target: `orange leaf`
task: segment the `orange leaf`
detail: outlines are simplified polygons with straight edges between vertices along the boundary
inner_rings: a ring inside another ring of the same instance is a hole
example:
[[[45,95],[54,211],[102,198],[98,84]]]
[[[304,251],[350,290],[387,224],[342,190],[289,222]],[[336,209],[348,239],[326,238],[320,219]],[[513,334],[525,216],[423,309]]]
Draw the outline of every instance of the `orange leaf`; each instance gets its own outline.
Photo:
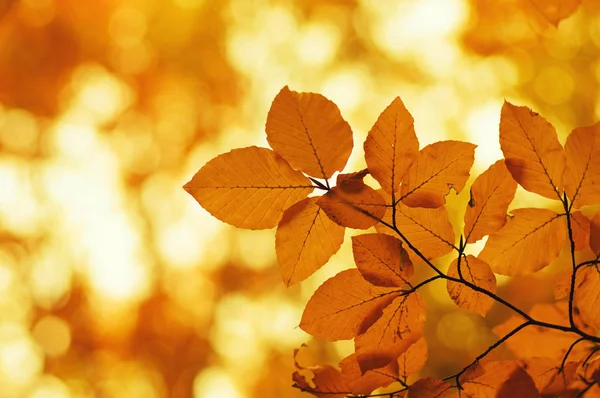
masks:
[[[480,314],[484,317],[495,301],[490,297],[474,290],[460,283],[454,282],[449,280],[447,283],[447,289],[450,296],[457,305],[462,308]],[[471,283],[492,293],[496,293],[496,278],[489,265],[483,261],[471,255],[469,255],[461,260],[461,268],[462,278]],[[451,264],[447,272],[447,275],[454,278],[459,278],[458,265],[458,259],[455,259]]]
[[[398,96],[393,101],[381,114],[369,132],[364,144],[365,158],[370,173],[387,193],[391,194],[397,190],[402,178],[417,155],[419,148],[419,143],[414,130],[414,120]]]
[[[324,282],[316,291],[308,302],[304,311],[300,325],[302,329],[313,336],[332,341],[350,339],[365,331],[370,326],[380,317],[383,309],[399,294],[397,289],[377,287],[366,281],[356,269],[349,269],[341,272]]]
[[[442,207],[436,209],[418,208],[411,208],[399,202],[396,207],[396,224],[398,228],[407,239],[428,259],[434,259],[442,256],[452,251],[453,243],[455,239],[453,227],[450,222],[446,208]],[[394,232],[382,224],[377,224],[375,227],[379,233],[393,234]],[[392,225],[392,209],[388,208],[383,220]]]
[[[451,385],[446,381],[440,379],[432,378],[423,378],[411,385],[408,391],[408,398],[436,398],[444,396],[451,389]]]
[[[469,173],[474,161],[474,152],[476,145],[470,143],[457,141],[442,141],[427,146],[421,150],[405,176],[401,188],[401,199],[404,204],[411,207],[439,208],[445,204],[445,197],[452,187],[459,194],[469,177]]]
[[[565,224],[560,215],[550,210],[544,209],[529,208],[512,210],[514,217],[499,231],[491,235],[478,257],[489,264],[493,271],[504,275],[513,276],[533,273],[545,267],[558,256],[566,238],[566,231]]]
[[[426,338],[422,337],[411,345],[398,359],[398,376],[405,379],[412,374],[421,370],[424,366],[428,357],[428,347]]]
[[[600,256],[600,211],[597,211],[593,217],[590,223],[590,246],[593,252],[598,256]]]
[[[582,0],[530,0],[535,7],[544,17],[548,22],[557,27],[560,21],[569,17],[575,12],[580,5]]]
[[[267,117],[266,127],[267,139],[271,147],[280,154],[295,168],[311,176],[324,179],[330,178],[336,171],[340,171],[344,168],[352,150],[353,142],[351,129],[347,122],[343,119],[337,106],[331,101],[319,94],[311,93],[301,93],[292,91],[286,86],[278,93],[273,102]]]
[[[569,296],[571,285],[572,269],[568,269],[561,273],[560,273],[555,282],[554,290],[554,294],[555,300],[560,300],[565,298]]]
[[[565,183],[565,189],[575,209],[585,205],[593,205],[600,202],[600,122],[592,126],[575,128],[567,139],[565,146],[566,162],[567,166],[564,177]]]
[[[519,398],[529,398],[540,397],[534,382],[529,374],[522,369],[516,361],[493,361],[482,364],[483,374],[471,380],[466,381],[462,383],[464,395],[480,398],[506,398],[510,397]]]
[[[517,361],[520,365],[530,376],[534,382],[538,391],[544,396],[551,396],[555,397],[562,396],[566,391],[567,386],[574,377],[577,365],[577,362],[567,362],[564,368],[561,368],[560,364],[555,361],[548,358],[529,358]]]
[[[524,106],[515,106],[505,101],[501,111],[500,132],[500,145],[505,158],[506,165],[515,180],[525,189],[551,199],[562,200],[563,176],[566,160],[564,150],[559,142],[555,128],[541,116]]]
[[[579,211],[577,211],[571,214],[571,224],[575,249],[576,251],[580,251],[585,249],[589,247],[590,237],[590,220],[584,215]],[[565,218],[565,224],[567,221],[565,216]]]
[[[347,379],[343,376],[339,370],[329,365],[304,367],[298,364],[297,357],[299,349],[294,349],[294,360],[297,370],[293,373],[292,378],[296,385],[304,391],[306,391],[319,398],[345,398],[349,389],[347,383]],[[306,379],[308,375],[309,380]]]
[[[576,277],[575,299],[580,311],[581,317],[589,324],[596,329],[600,329],[600,267],[597,263],[593,265],[586,266],[578,270]]]
[[[286,210],[278,226],[276,234],[276,252],[284,283],[289,286],[305,279],[325,264],[333,254],[337,253],[343,242],[345,229],[329,219],[320,207],[316,203],[317,197],[303,199]]]
[[[470,196],[470,200],[464,216],[466,243],[472,243],[477,241],[485,236],[497,231],[505,225],[507,217],[507,210],[515,195],[517,184],[507,169],[503,160],[499,160],[491,166],[475,180],[471,187]]]
[[[240,228],[259,229],[271,228],[277,225],[285,209],[307,196],[313,189],[311,182],[301,173],[292,169],[286,161],[278,154],[269,149],[252,146],[245,148],[235,149],[227,153],[217,156],[200,169],[184,187],[207,211],[220,220]]]
[[[364,177],[368,174],[369,174],[369,170],[368,169],[364,169],[362,170],[357,172],[349,173],[341,173],[337,175],[336,180],[336,185],[341,185],[346,183],[359,182],[363,182]]]
[[[354,394],[361,394],[365,395],[369,394],[376,389],[380,387],[384,387],[396,381],[398,373],[398,363],[392,362],[383,368],[370,370],[362,374],[355,353],[345,358],[339,363],[342,375],[346,378],[350,391]]]
[[[516,334],[510,337],[505,343],[515,356],[522,358],[546,357],[556,360],[561,360],[572,343],[576,341],[579,336],[537,326],[527,326]],[[557,302],[552,304],[548,303],[535,304],[529,312],[530,316],[537,320],[564,326],[568,326],[568,307],[567,302]],[[505,335],[519,325],[523,323],[523,318],[516,316],[511,316],[508,320],[497,326],[493,329],[494,333],[500,337]],[[583,343],[578,343],[569,356],[569,360],[574,360],[579,359],[586,355],[586,350],[589,344]]]
[[[409,282],[414,273],[414,269],[406,251],[402,246],[402,242],[391,236],[384,234],[366,234],[352,237],[352,246],[354,257],[357,267],[365,279],[376,286],[399,287]]]
[[[358,229],[366,229],[378,223],[384,215],[386,210],[386,206],[384,198],[374,190],[359,180],[349,180],[332,188],[324,195],[320,197],[317,203],[331,219],[340,225],[346,227]]]
[[[360,368],[363,373],[369,370],[383,367],[395,360],[422,336],[425,320],[425,306],[419,295],[413,292],[396,298],[383,312],[380,318],[362,334],[355,338],[355,349]]]

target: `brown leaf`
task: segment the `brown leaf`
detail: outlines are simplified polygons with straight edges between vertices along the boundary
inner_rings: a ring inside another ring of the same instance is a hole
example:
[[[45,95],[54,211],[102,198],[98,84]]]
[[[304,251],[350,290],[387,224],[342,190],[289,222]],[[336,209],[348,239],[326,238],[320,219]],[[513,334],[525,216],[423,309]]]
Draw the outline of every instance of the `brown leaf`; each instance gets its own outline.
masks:
[[[328,217],[340,225],[346,227],[358,229],[366,229],[378,223],[383,217],[386,210],[386,206],[384,198],[374,190],[359,180],[349,180],[332,188],[324,195],[320,197],[317,203],[326,213]]]
[[[557,27],[560,21],[569,17],[577,10],[580,5],[582,0],[530,0],[535,7],[544,17],[548,22]]]
[[[409,388],[407,398],[434,398],[443,397],[451,389],[451,385],[446,381],[439,379],[427,377],[428,378],[423,378],[412,384]]]
[[[452,300],[460,307],[484,316],[494,303],[494,300],[490,297],[474,290],[460,283],[454,282],[449,280],[447,283],[447,290]],[[496,293],[496,278],[489,265],[483,261],[471,255],[469,255],[461,260],[461,271],[463,279],[475,285],[492,293]],[[451,264],[447,272],[447,275],[454,278],[459,278],[458,265],[458,259],[455,259]]]
[[[398,228],[407,239],[428,259],[434,259],[442,256],[452,251],[455,237],[453,228],[449,220],[448,213],[445,207],[441,207],[436,209],[420,208],[411,208],[399,202],[396,207],[396,224]],[[382,224],[376,224],[375,227],[378,232],[389,234],[396,234],[391,230]],[[392,224],[392,209],[388,208],[383,219],[387,223]]]
[[[276,234],[276,243],[275,247],[282,276],[284,283],[289,286],[305,279],[325,264],[333,254],[337,253],[343,242],[345,229],[329,219],[321,208],[316,203],[317,197],[303,199],[286,210],[278,226]]]
[[[422,337],[411,345],[398,359],[398,376],[405,379],[409,376],[421,370],[424,366],[428,357],[428,347],[426,338]]]
[[[378,388],[387,386],[397,380],[398,370],[398,363],[392,362],[385,367],[378,369],[369,370],[363,374],[361,371],[355,353],[343,359],[340,363],[341,373],[346,378],[349,389],[353,394],[369,394]]]
[[[395,360],[422,336],[425,320],[425,306],[419,295],[415,292],[395,298],[393,302],[383,310],[381,317],[364,332],[355,338],[355,349],[360,368],[363,373],[369,370],[383,367]]]
[[[600,329],[600,265],[596,264],[583,267],[577,271],[576,278],[575,300],[580,311],[582,318],[589,324],[596,329]]]
[[[439,208],[445,204],[445,198],[452,187],[459,194],[469,177],[469,173],[474,161],[474,152],[476,145],[470,143],[457,141],[443,141],[429,145],[422,149],[404,177],[401,189],[401,199],[404,204],[411,207]]]
[[[419,148],[419,143],[414,130],[414,120],[398,96],[393,101],[381,114],[369,132],[364,144],[365,158],[370,173],[387,193],[391,194],[397,190],[402,178],[417,155]]]
[[[577,211],[571,214],[571,224],[575,249],[576,251],[580,251],[585,249],[589,247],[590,237],[590,220],[584,215],[579,211]],[[566,216],[565,218],[565,224],[567,221]]]
[[[377,286],[399,287],[409,283],[414,273],[414,269],[407,252],[402,246],[402,242],[391,236],[384,234],[366,234],[352,237],[352,246],[355,262],[358,269],[366,280]]]
[[[503,228],[489,237],[484,248],[478,257],[489,264],[492,270],[496,273],[513,276],[533,273],[545,267],[558,256],[566,238],[566,231],[565,224],[560,215],[550,210],[533,208],[517,209],[512,211],[514,216]]]
[[[525,189],[551,199],[562,200],[563,176],[566,160],[564,151],[558,140],[557,133],[553,126],[538,114],[523,106],[515,106],[505,101],[501,111],[500,134],[500,145],[505,158],[506,165],[515,180]]]
[[[200,169],[184,187],[207,211],[220,220],[240,228],[257,229],[268,229],[277,225],[285,209],[307,196],[313,189],[311,182],[301,173],[292,169],[281,156],[269,149],[253,146],[245,148],[235,149],[227,153],[217,156]]]
[[[573,208],[578,208],[585,205],[593,205],[600,202],[600,122],[592,126],[575,128],[565,142],[566,168],[564,177],[565,183],[565,189],[572,203]]]
[[[352,150],[353,142],[351,129],[347,122],[343,119],[337,106],[331,101],[319,94],[311,93],[301,93],[292,91],[286,86],[276,96],[267,117],[266,127],[267,139],[271,147],[285,158],[291,166],[309,175],[317,178],[328,179],[337,171],[341,171],[346,164]]]
[[[470,196],[470,200],[465,212],[464,221],[465,225],[464,229],[464,233],[466,237],[466,243],[472,243],[477,241],[485,236],[497,231],[505,225],[507,217],[507,210],[514,197],[517,186],[516,182],[512,177],[503,160],[499,160],[491,166],[476,179],[471,187]]]
[[[397,289],[377,287],[366,281],[356,268],[341,272],[324,282],[316,291],[308,302],[304,311],[300,325],[302,329],[313,336],[332,341],[350,339],[365,331],[370,326],[381,316],[383,308],[387,306],[399,294]]]
[[[593,217],[590,224],[590,246],[592,250],[596,255],[596,256],[600,256],[600,211],[597,211]]]

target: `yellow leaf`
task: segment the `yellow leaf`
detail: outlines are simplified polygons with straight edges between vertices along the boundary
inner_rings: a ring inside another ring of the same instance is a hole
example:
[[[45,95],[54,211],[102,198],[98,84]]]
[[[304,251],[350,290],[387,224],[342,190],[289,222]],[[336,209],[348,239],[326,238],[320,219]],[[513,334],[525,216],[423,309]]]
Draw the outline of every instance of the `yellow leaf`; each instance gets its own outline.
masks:
[[[311,275],[328,261],[331,256],[337,252],[343,242],[345,229],[329,219],[321,208],[316,204],[317,198],[306,198],[287,209],[284,213],[283,217],[278,226],[276,234],[276,252],[284,283],[289,286],[305,279]]]
[[[555,128],[541,116],[526,107],[513,105],[506,101],[501,111],[500,132],[500,145],[505,158],[506,165],[515,180],[525,189],[551,199],[562,200],[563,176],[566,160],[564,150],[559,142]]]
[[[402,178],[417,155],[419,148],[419,143],[414,130],[414,120],[398,96],[393,101],[381,114],[369,132],[364,144],[365,158],[370,173],[387,193],[391,194],[397,190]]]
[[[564,177],[565,183],[565,189],[572,203],[573,208],[578,208],[585,205],[592,205],[600,203],[600,122],[592,126],[575,128],[569,136],[565,144],[566,164],[567,166]]]
[[[558,256],[566,239],[566,230],[565,223],[559,214],[547,209],[528,208],[512,210],[513,216],[502,229],[490,236],[484,248],[478,257],[489,264],[492,270],[496,273],[511,276],[533,273],[545,267]]]
[[[460,307],[484,316],[493,304],[494,300],[490,297],[474,290],[462,284],[449,280],[447,283],[447,290],[452,300]],[[492,293],[496,293],[496,278],[489,265],[483,261],[471,255],[469,255],[461,260],[461,273],[463,279],[475,285]],[[458,259],[455,259],[451,264],[447,272],[447,275],[454,278],[459,278],[458,265]]]
[[[464,216],[466,243],[472,243],[477,241],[485,236],[497,231],[505,225],[507,217],[507,210],[515,195],[517,184],[510,174],[502,159],[492,165],[475,180],[471,187],[470,196],[470,200]]]
[[[198,171],[184,187],[207,211],[220,220],[240,228],[257,229],[268,229],[277,225],[285,209],[307,196],[313,189],[311,182],[301,173],[292,169],[281,156],[269,149],[252,146],[233,150],[214,158]]]
[[[309,175],[317,178],[328,179],[337,171],[342,171],[352,151],[353,142],[351,129],[347,122],[343,119],[337,106],[331,101],[319,94],[313,93],[301,93],[292,91],[286,86],[276,96],[267,117],[266,127],[267,139],[271,147],[285,158],[291,166]]]
[[[445,196],[449,194],[451,187],[459,194],[469,177],[469,173],[474,161],[474,152],[476,145],[470,143],[457,141],[443,141],[429,145],[422,149],[404,177],[401,189],[401,199],[404,204],[411,207],[439,208],[445,204]]]

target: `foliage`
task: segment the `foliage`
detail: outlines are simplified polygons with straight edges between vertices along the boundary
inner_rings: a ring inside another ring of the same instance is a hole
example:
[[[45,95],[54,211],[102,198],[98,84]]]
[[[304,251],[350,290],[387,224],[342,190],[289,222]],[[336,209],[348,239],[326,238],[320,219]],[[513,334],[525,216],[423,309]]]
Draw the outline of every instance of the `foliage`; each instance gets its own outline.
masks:
[[[452,189],[458,193],[465,189],[474,160],[475,145],[458,141],[441,141],[420,149],[412,118],[399,97],[393,100],[374,123],[363,146],[368,169],[339,175],[332,187],[332,175],[343,170],[352,151],[352,131],[335,104],[319,94],[293,92],[285,86],[275,98],[266,121],[267,140],[273,149],[252,147],[235,149],[208,162],[184,187],[204,208],[223,221],[242,228],[263,229],[277,226],[276,249],[284,283],[288,286],[300,282],[322,267],[341,246],[345,228],[377,230],[351,238],[356,268],[343,271],[323,283],[307,304],[299,326],[314,337],[332,341],[354,339],[355,353],[340,361],[341,370],[327,365],[307,368],[298,364],[293,377],[295,386],[318,397],[367,396],[378,388],[396,382],[400,388],[384,394],[391,397],[486,396],[577,396],[589,391],[600,392],[600,361],[597,331],[600,327],[600,210],[590,220],[580,208],[600,204],[600,124],[574,129],[562,147],[552,124],[530,109],[505,102],[501,112],[500,143],[504,156],[473,181],[466,209],[463,232],[457,240],[445,208],[446,197]],[[407,378],[421,369],[429,352],[423,335],[426,308],[418,290],[436,281],[446,281],[449,296],[460,308],[485,316],[494,303],[509,308],[514,315],[494,330],[500,338],[460,371],[443,379],[421,378],[409,383]],[[557,284],[555,303],[538,303],[528,313],[496,294],[496,274],[512,276],[534,273],[548,266],[564,249],[570,251],[571,269]],[[539,208],[508,209],[518,187],[560,203],[561,211]],[[505,361],[485,361],[488,354],[505,342],[516,358]],[[432,277],[413,282],[414,266],[419,259],[435,273]],[[446,273],[431,261],[452,251],[456,254]],[[479,256],[466,255],[467,246],[489,236]],[[380,187],[369,186],[363,179],[369,173]],[[316,188],[325,194],[308,197]]]

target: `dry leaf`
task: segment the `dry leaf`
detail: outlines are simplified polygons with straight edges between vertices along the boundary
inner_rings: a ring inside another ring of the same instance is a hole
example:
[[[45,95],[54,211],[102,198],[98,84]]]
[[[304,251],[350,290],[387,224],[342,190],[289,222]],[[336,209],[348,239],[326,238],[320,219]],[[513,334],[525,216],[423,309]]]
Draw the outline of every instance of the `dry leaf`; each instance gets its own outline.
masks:
[[[447,290],[452,300],[460,307],[484,316],[494,303],[492,298],[482,293],[476,291],[460,283],[451,281],[447,281]],[[463,279],[489,292],[496,293],[496,278],[489,265],[483,261],[471,255],[469,255],[462,259],[460,266]],[[451,264],[447,272],[448,277],[459,278],[458,265],[458,259],[455,259]]]

